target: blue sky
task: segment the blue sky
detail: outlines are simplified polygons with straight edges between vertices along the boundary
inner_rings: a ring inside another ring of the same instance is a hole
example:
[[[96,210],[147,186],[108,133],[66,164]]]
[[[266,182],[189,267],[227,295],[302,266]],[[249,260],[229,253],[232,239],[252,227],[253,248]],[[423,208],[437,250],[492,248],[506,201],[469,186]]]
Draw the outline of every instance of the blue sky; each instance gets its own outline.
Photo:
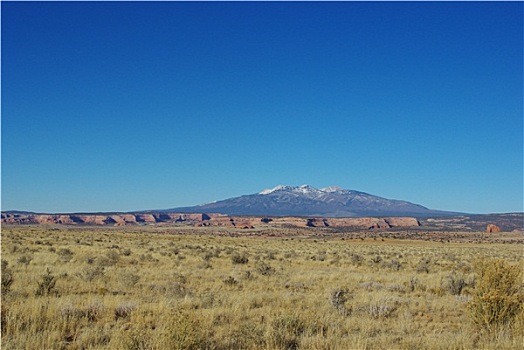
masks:
[[[360,3],[356,2],[300,3],[76,2],[32,3],[2,2],[2,211],[15,209],[42,212],[125,211],[193,205],[259,191],[279,184],[324,186],[335,185],[391,198],[407,200],[436,209],[481,213],[523,211],[523,2]]]

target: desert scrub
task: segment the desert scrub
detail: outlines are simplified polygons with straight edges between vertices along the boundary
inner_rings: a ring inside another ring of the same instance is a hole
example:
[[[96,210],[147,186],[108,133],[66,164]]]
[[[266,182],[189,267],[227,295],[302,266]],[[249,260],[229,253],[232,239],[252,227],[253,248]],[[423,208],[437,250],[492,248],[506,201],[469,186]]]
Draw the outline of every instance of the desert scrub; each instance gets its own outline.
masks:
[[[243,254],[236,253],[231,256],[231,260],[233,264],[247,264],[249,261],[248,257],[244,254]]]
[[[164,339],[163,344],[166,348],[175,350],[196,349],[208,349],[212,347],[208,339],[210,338],[208,332],[205,330],[209,329],[203,325],[201,320],[191,312],[176,312],[167,322],[166,328],[164,330]]]
[[[72,260],[74,253],[68,248],[62,248],[57,251],[57,255],[59,256],[59,260],[63,263],[66,263]]]
[[[122,288],[126,289],[130,289],[136,285],[139,281],[141,277],[138,274],[128,271],[125,270],[120,272],[117,276],[117,280],[120,284]]]
[[[60,310],[60,315],[64,318],[69,322],[71,322],[71,319],[78,318],[80,319],[83,318],[87,319],[89,322],[93,322],[97,321],[102,314],[104,310],[104,305],[100,302],[96,301],[91,303],[84,308],[77,307],[71,304],[64,305]]]
[[[14,280],[13,274],[11,270],[8,266],[8,262],[6,260],[2,260],[1,263],[1,291],[2,295],[3,295],[9,291]]]
[[[100,266],[86,266],[88,267],[83,267],[74,275],[86,282],[91,282],[95,280],[104,276],[104,268]]]
[[[394,241],[386,237],[384,241],[339,239],[335,236],[316,240],[284,235],[259,237],[236,232],[234,236],[218,236],[226,229],[198,228],[187,229],[141,226],[118,228],[64,228],[59,231],[32,231],[31,227],[7,227],[2,227],[2,258],[10,263],[1,270],[11,269],[14,277],[9,293],[2,294],[2,349],[171,349],[175,348],[212,349],[280,349],[297,348],[307,350],[338,349],[481,349],[485,350],[520,349],[524,336],[518,329],[519,315],[514,317],[512,331],[499,332],[492,336],[465,326],[468,320],[467,306],[476,290],[472,282],[473,272],[458,268],[459,262],[471,267],[475,258],[497,257],[514,266],[522,262],[522,246],[515,244],[442,244],[431,242]],[[36,296],[35,291],[48,265],[57,283],[48,295]],[[416,273],[418,261],[427,257],[431,259],[429,272]],[[61,263],[57,252],[68,248],[75,254],[69,262]],[[236,253],[250,258],[248,264],[235,264],[231,258]],[[22,256],[33,257],[27,268],[16,260]],[[214,268],[200,269],[204,256],[208,257]],[[44,244],[51,240],[57,249],[53,252]],[[466,285],[457,296],[451,291],[460,289],[462,278]],[[327,257],[324,262],[310,258],[322,254]],[[78,245],[77,239],[90,241],[92,245]],[[453,253],[459,259],[442,258],[446,253]],[[447,276],[455,279],[447,290]],[[377,255],[381,257],[379,264],[370,262]],[[16,253],[9,249],[15,244],[19,244]],[[335,258],[341,259],[335,264],[328,263]],[[267,256],[272,251],[274,260]]]
[[[346,288],[337,288],[332,290],[330,294],[330,300],[331,304],[336,311],[345,316],[349,315],[351,313],[351,309],[346,306],[346,303],[351,296],[350,291]]]
[[[364,259],[361,255],[357,254],[351,254],[351,261],[353,265],[357,266],[361,266],[364,260]]]
[[[238,280],[231,276],[229,276],[223,280],[223,283],[226,285],[231,286],[235,286],[239,284]]]
[[[23,255],[17,259],[17,263],[21,265],[24,265],[27,270],[27,267],[31,262],[33,259],[33,257],[29,255]]]
[[[123,319],[130,317],[132,312],[136,309],[136,304],[131,302],[122,302],[117,305],[114,310],[114,320]]]
[[[44,296],[48,295],[52,293],[55,286],[56,282],[57,281],[56,276],[52,275],[50,270],[48,267],[46,270],[46,274],[42,275],[41,280],[38,284],[37,291],[36,289],[35,295],[38,296]]]
[[[398,307],[399,303],[392,298],[382,298],[376,301],[369,304],[368,309],[368,314],[375,319],[380,318],[389,318]]]
[[[300,345],[300,339],[305,330],[306,326],[305,322],[299,317],[293,314],[284,314],[276,317],[271,324],[271,334],[270,341],[272,346],[278,349],[298,349]]]
[[[524,311],[524,294],[522,280],[522,267],[519,265],[511,265],[503,260],[497,259],[485,259],[477,262],[476,267],[477,274],[476,281],[476,286],[472,300],[468,305],[469,312],[471,319],[476,326],[489,332],[498,330],[502,327],[508,327],[518,315],[522,320]]]
[[[424,273],[428,274],[430,271],[431,263],[431,259],[427,257],[423,258],[422,258],[418,263],[416,267],[416,271],[420,273]]]
[[[461,294],[463,290],[467,285],[465,278],[462,274],[458,274],[454,271],[451,275],[447,275],[443,280],[441,284],[442,284],[442,288],[450,293],[450,294],[455,295],[459,295]]]
[[[257,272],[261,274],[262,275],[269,276],[274,274],[275,273],[275,269],[269,265],[262,261],[258,261],[260,262],[257,262],[256,267]]]

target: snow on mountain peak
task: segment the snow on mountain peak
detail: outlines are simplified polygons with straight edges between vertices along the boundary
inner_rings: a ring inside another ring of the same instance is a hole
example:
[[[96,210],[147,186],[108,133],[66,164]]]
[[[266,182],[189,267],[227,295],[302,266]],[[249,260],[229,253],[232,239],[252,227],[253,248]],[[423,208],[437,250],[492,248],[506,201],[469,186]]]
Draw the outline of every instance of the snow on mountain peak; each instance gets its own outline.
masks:
[[[298,187],[293,188],[294,191],[296,192],[305,193],[303,194],[318,192],[318,190],[310,185],[305,184]]]
[[[296,192],[305,194],[310,193],[317,192],[318,190],[311,186],[307,184],[299,186],[279,185],[271,189],[266,189],[258,193],[258,194],[265,195],[270,194],[277,191],[281,191]]]
[[[288,186],[281,185],[277,185],[277,186],[271,189],[265,189],[262,191],[257,194],[263,195],[266,195],[272,193],[276,191],[281,190]]]
[[[318,195],[323,192],[327,193],[331,193],[336,192],[344,190],[337,186],[330,186],[325,188],[319,189],[309,185],[306,184],[299,186],[279,185],[273,188],[269,189],[265,189],[257,194],[263,195],[267,195],[277,191],[285,190],[286,191],[304,194],[313,194]]]
[[[329,193],[336,192],[344,190],[344,189],[338,186],[329,186],[327,187],[319,189],[321,190],[321,191]]]

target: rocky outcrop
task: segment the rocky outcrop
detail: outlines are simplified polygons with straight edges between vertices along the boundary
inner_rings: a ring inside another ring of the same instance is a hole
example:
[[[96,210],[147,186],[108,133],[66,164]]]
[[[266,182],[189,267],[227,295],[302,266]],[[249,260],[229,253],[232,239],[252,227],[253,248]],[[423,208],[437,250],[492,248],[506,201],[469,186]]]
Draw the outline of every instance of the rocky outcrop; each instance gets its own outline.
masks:
[[[142,223],[156,223],[157,221],[155,217],[151,214],[139,214],[134,217],[136,217],[136,221]]]
[[[388,224],[392,227],[400,227],[419,226],[421,225],[419,221],[416,218],[412,217],[390,217],[385,219]]]
[[[347,218],[311,218],[289,217],[254,217],[232,216],[220,216],[212,218],[206,222],[197,222],[195,226],[237,227],[235,228],[252,228],[264,226],[279,227],[350,227],[362,229],[383,229],[395,227],[402,227],[421,226],[416,218]]]
[[[488,224],[486,230],[487,233],[497,233],[502,232],[502,229],[498,226],[494,224]]]
[[[108,215],[98,214],[16,214],[2,213],[1,222],[15,224],[55,224],[78,225],[109,225],[118,226],[148,224],[174,224],[198,226],[225,227],[249,229],[260,227],[299,227],[303,228],[310,227],[349,227],[363,229],[385,229],[395,227],[419,226],[420,224],[417,219],[409,217],[399,217],[377,218],[372,217],[356,218],[330,218],[314,217],[310,218],[296,217],[271,217],[249,216],[229,216],[221,214],[190,213],[166,213],[112,214]]]
[[[363,218],[336,218],[328,220],[329,226],[336,227],[351,227],[373,229],[386,228],[390,227],[384,219],[380,218],[365,217]]]
[[[420,226],[420,224],[416,218],[408,217],[396,217],[380,218],[367,217],[363,218],[309,218],[306,222],[306,226],[311,227],[351,227],[373,229],[380,229],[396,227],[403,227]]]

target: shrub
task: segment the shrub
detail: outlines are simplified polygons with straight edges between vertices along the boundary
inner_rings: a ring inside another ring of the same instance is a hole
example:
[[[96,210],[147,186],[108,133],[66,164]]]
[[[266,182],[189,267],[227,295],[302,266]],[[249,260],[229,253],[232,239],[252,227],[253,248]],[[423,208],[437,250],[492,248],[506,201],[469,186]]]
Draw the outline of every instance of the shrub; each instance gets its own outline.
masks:
[[[202,257],[201,257],[204,262],[210,262],[213,257],[214,257],[212,253],[213,252],[207,252],[203,254]]]
[[[130,256],[132,253],[131,249],[127,248],[128,249],[123,249],[121,252],[122,255],[126,256]]]
[[[13,275],[11,271],[8,267],[8,262],[4,260],[1,261],[2,266],[1,271],[1,292],[2,294],[6,293],[10,291],[10,288],[14,280]]]
[[[167,284],[165,292],[169,296],[182,298],[186,296],[187,295],[191,294],[190,290],[186,288],[184,284],[179,282],[171,282]]]
[[[388,269],[389,268],[394,271],[399,271],[401,267],[401,263],[397,260],[396,259],[392,259],[392,260],[388,262],[384,262],[384,267],[385,265]]]
[[[420,260],[416,267],[416,271],[420,273],[425,272],[425,273],[429,273],[431,263],[431,259],[429,258],[424,258]]]
[[[242,278],[246,280],[253,280],[255,276],[254,275],[252,271],[251,270],[247,270],[242,273]]]
[[[165,339],[164,344],[167,348],[175,350],[190,349],[204,349],[211,348],[208,339],[208,335],[198,317],[191,313],[177,312],[167,323],[165,331]]]
[[[233,264],[245,264],[249,262],[249,260],[247,257],[247,256],[236,253],[233,256],[232,254],[231,260]]]
[[[471,301],[468,305],[470,317],[474,324],[483,329],[489,331],[494,331],[511,323],[515,317],[524,312],[524,296],[522,282],[522,267],[518,266],[513,266],[502,260],[486,260],[478,262],[476,268],[477,272],[476,287]]]
[[[257,263],[256,270],[262,275],[268,276],[273,274],[275,273],[275,269],[269,265],[261,261],[262,262]]]
[[[361,255],[356,254],[352,254],[351,257],[351,261],[353,265],[360,266],[362,263],[364,259]]]
[[[379,290],[383,288],[384,287],[382,283],[371,281],[367,281],[366,282],[362,282],[359,286],[366,290],[370,291],[375,290]]]
[[[136,285],[139,281],[140,280],[140,276],[134,273],[127,271],[122,271],[117,277],[118,280],[121,285],[125,288],[131,288]]]
[[[372,259],[371,257],[371,261],[373,264],[377,264],[381,262],[382,260],[381,256],[379,255],[374,256]]]
[[[148,330],[139,328],[132,328],[125,333],[123,338],[120,344],[114,346],[118,348],[125,350],[140,350],[153,349],[152,345],[154,340],[151,334]]]
[[[27,267],[33,259],[31,256],[27,255],[23,255],[17,259],[17,263],[25,265],[26,269]]]
[[[277,349],[298,349],[300,344],[300,337],[305,332],[306,326],[303,320],[295,315],[289,314],[283,314],[272,321],[272,341]]]
[[[36,292],[34,293],[38,296],[43,296],[51,294],[55,286],[56,282],[56,276],[52,275],[50,270],[51,269],[47,268],[46,272],[47,273],[42,276],[42,278],[41,282],[38,282],[38,286]]]
[[[458,275],[454,272],[453,274],[446,276],[443,283],[443,288],[449,292],[453,295],[459,295],[463,292],[462,291],[467,284],[463,276],[462,275]]]
[[[406,288],[402,285],[397,283],[393,283],[391,284],[387,284],[386,287],[387,290],[393,292],[401,293],[405,293],[406,292]]]
[[[393,312],[397,309],[397,305],[387,298],[383,298],[383,299],[369,305],[369,307],[368,311],[370,316],[374,318],[387,318],[391,316]]]
[[[74,254],[70,249],[66,248],[62,248],[58,250],[57,253],[61,262],[68,262],[73,259],[72,258]]]
[[[229,277],[223,280],[224,284],[231,286],[234,286],[238,284],[238,282],[234,277],[230,276]]]
[[[98,278],[103,276],[104,274],[104,268],[100,266],[88,266],[76,273],[78,277],[87,282],[91,282]]]
[[[222,347],[217,347],[220,349],[260,349],[267,348],[266,343],[266,339],[264,332],[264,328],[257,323],[253,322],[244,322],[240,324],[238,329],[233,329],[227,338],[227,344]]]
[[[67,305],[61,308],[61,316],[67,319],[72,318],[85,318],[91,322],[97,321],[99,317],[102,313],[104,309],[104,305],[99,302],[94,302],[90,304],[84,309],[80,309],[72,305]]]
[[[130,316],[132,311],[136,308],[136,305],[132,303],[128,302],[123,302],[125,303],[121,303],[115,308],[114,312],[114,316],[115,320],[117,320],[121,318],[126,318]]]
[[[410,279],[409,283],[405,283],[406,286],[409,292],[413,292],[417,289],[420,289],[421,286],[418,279],[414,276],[411,276]]]
[[[205,269],[211,269],[212,267],[212,266],[209,260],[204,260],[199,264],[197,266],[198,268]]]
[[[331,292],[330,297],[331,304],[337,311],[343,315],[349,315],[351,310],[347,308],[345,304],[348,299],[349,299],[350,295],[349,291],[345,288],[337,288]]]
[[[120,255],[118,252],[114,250],[110,250],[106,255],[109,261],[109,265],[113,265],[117,263],[120,259]]]
[[[269,260],[276,260],[276,253],[273,251],[267,251],[266,259],[267,258]]]

